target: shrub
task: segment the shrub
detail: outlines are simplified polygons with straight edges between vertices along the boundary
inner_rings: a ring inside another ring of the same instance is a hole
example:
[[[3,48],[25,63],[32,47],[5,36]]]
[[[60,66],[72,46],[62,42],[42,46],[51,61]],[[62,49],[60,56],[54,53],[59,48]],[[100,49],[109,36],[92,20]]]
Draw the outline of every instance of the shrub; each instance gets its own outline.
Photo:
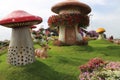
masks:
[[[80,70],[81,72],[79,78],[81,80],[120,80],[120,62],[106,62],[99,58],[94,58],[90,60],[87,64],[83,65],[80,66]]]

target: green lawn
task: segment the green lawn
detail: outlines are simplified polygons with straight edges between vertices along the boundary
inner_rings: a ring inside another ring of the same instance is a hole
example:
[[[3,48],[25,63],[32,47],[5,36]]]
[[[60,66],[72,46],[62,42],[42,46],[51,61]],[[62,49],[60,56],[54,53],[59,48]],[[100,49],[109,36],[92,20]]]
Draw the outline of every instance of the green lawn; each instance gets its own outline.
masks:
[[[50,43],[51,50],[48,51],[50,57],[46,59],[41,59],[37,58],[36,62],[35,62],[32,64],[24,66],[18,67],[12,66],[8,64],[7,63],[6,57],[7,49],[1,52],[0,53],[0,80],[78,80],[78,77],[80,73],[79,68],[80,65],[85,64],[88,60],[92,58],[99,57],[105,60],[112,61],[120,61],[120,46],[115,44],[113,44],[107,41],[103,40],[96,40],[94,41],[89,41],[89,45],[87,46],[61,46],[63,47],[54,46],[51,44]],[[41,46],[38,45],[34,45],[36,49],[37,48]]]

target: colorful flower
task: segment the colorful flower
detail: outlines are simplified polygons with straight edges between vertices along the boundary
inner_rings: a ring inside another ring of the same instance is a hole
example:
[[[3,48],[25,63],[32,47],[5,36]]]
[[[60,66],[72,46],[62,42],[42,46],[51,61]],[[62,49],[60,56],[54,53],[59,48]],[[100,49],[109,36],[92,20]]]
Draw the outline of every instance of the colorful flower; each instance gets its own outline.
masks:
[[[120,80],[120,62],[107,62],[107,63],[101,59],[99,58],[94,58],[90,60],[90,62],[89,60],[87,64],[83,65],[80,66],[80,70],[81,72],[79,78],[81,80]]]
[[[69,13],[71,14],[66,14],[52,15],[53,16],[49,17],[48,21],[48,25],[51,27],[54,27],[62,25],[72,26],[78,24],[80,28],[81,27],[85,27],[89,25],[89,17],[87,15],[83,15],[76,13]]]

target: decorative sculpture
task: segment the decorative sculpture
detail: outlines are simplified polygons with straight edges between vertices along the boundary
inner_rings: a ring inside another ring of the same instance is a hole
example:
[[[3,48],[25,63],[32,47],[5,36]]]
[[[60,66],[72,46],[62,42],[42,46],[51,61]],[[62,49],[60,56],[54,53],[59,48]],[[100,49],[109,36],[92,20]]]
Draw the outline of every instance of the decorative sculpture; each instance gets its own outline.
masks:
[[[50,9],[54,12],[58,14],[59,15],[54,15],[50,17],[49,17],[48,21],[48,25],[51,27],[58,27],[59,29],[59,37],[58,41],[59,41],[64,44],[68,45],[81,44],[79,43],[83,42],[83,38],[79,32],[79,28],[83,27],[86,28],[89,24],[89,20],[88,13],[92,12],[91,11],[91,8],[87,5],[83,3],[79,2],[76,0],[66,0],[66,1],[58,3],[58,4],[55,5]]]
[[[103,28],[99,28],[95,31],[99,34],[98,39],[106,39],[105,36],[104,31],[105,33],[105,29]]]
[[[31,63],[33,63],[35,61],[35,57],[34,52],[33,44],[30,32],[30,30],[29,30],[32,25],[34,25],[38,24],[42,22],[42,18],[37,16],[32,15],[26,12],[21,10],[16,10],[18,11],[14,11],[4,18],[0,20],[0,25],[10,28],[12,28],[12,33],[10,42],[8,52],[8,63],[12,64],[13,65],[19,66],[21,65],[25,65]]]

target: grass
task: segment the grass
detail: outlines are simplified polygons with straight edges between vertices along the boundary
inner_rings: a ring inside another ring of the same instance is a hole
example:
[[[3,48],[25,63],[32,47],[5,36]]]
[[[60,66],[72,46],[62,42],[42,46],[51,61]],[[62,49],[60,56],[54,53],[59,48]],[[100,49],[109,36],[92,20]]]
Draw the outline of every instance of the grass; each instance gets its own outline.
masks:
[[[24,66],[17,67],[15,66],[9,65],[7,62],[6,56],[7,50],[0,52],[0,80],[78,80],[78,77],[80,73],[79,68],[80,65],[84,64],[90,59],[95,57],[99,57],[105,60],[112,61],[120,61],[120,46],[115,44],[113,44],[105,40],[97,40],[93,41],[90,41],[88,46],[61,46],[63,47],[54,46],[51,44],[50,43],[51,50],[48,51],[50,57],[46,59],[41,59],[37,58],[37,60],[32,64],[31,64]],[[40,46],[35,44],[34,47],[36,48],[40,47]]]

